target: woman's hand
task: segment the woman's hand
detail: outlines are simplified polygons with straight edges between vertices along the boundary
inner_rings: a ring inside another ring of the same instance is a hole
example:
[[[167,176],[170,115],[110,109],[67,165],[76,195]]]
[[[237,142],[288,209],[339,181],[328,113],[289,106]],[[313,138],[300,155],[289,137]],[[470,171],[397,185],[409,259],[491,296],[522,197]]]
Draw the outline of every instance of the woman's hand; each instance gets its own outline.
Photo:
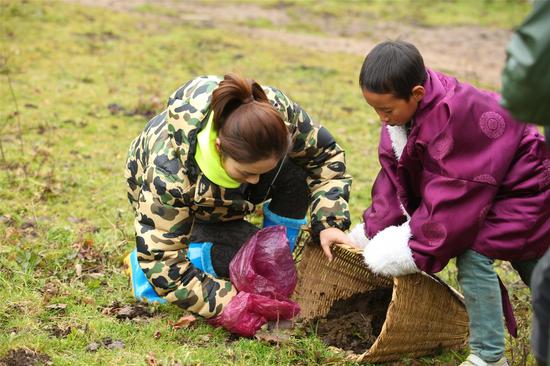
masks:
[[[331,262],[333,258],[330,247],[334,244],[346,244],[351,245],[348,236],[338,228],[328,228],[320,231],[320,241],[321,247],[328,260]]]

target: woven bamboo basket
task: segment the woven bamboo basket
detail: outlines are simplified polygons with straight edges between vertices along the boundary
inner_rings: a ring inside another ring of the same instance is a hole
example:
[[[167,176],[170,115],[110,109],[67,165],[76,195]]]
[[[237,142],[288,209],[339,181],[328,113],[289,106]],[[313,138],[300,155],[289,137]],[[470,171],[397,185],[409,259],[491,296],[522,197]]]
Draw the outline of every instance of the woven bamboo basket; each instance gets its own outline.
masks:
[[[392,288],[392,296],[381,331],[373,345],[362,354],[348,354],[351,360],[369,363],[399,360],[404,357],[417,357],[432,354],[445,349],[461,349],[466,345],[468,334],[468,318],[462,297],[458,292],[435,277],[422,273],[393,278],[379,276],[370,271],[363,261],[360,249],[342,245],[333,246],[333,261],[329,263],[319,246],[312,243],[306,231],[301,232],[294,255],[297,262],[298,280],[293,297],[301,306],[300,320],[308,321],[312,319],[325,317],[336,300],[346,299],[357,293],[361,293],[380,288]]]

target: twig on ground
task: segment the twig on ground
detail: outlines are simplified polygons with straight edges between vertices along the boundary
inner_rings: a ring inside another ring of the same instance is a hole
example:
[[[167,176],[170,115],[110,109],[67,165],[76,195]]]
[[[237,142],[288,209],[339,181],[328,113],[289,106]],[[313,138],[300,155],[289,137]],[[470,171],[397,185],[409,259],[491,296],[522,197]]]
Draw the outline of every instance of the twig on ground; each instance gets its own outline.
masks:
[[[18,138],[20,145],[20,149],[21,155],[24,155],[24,147],[23,134],[20,116],[20,112],[16,96],[13,88],[11,79],[10,75],[9,70],[9,68],[6,74],[9,88],[15,107],[15,115],[17,123],[18,131]]]

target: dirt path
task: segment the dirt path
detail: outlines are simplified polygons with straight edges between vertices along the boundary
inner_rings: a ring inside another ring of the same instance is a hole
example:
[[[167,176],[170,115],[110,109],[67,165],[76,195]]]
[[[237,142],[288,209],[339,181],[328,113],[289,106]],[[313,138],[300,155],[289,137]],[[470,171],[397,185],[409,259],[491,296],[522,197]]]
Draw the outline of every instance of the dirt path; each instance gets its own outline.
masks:
[[[420,49],[428,66],[454,75],[469,82],[477,82],[489,87],[498,88],[500,84],[500,74],[505,58],[505,48],[511,32],[500,29],[473,27],[425,27],[408,24],[384,22],[351,15],[349,21],[343,24],[330,17],[307,14],[307,20],[323,30],[325,35],[290,32],[282,28],[291,21],[283,8],[266,8],[249,4],[233,4],[226,2],[199,3],[190,1],[180,2],[161,0],[65,0],[92,6],[104,7],[123,12],[134,12],[137,7],[148,3],[174,10],[169,17],[179,21],[196,22],[223,29],[256,38],[265,38],[282,42],[301,48],[331,52],[346,53],[363,56],[377,43],[383,40],[399,38],[412,42]],[[251,27],[242,25],[243,22],[268,19],[272,25],[281,27],[281,29]],[[162,17],[159,15],[141,13],[145,17]]]

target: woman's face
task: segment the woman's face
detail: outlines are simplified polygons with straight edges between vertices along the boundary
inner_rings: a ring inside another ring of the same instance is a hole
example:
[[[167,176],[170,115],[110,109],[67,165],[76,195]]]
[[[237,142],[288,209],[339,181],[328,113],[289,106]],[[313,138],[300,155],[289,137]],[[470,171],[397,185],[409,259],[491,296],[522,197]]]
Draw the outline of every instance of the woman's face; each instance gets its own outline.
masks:
[[[252,163],[241,163],[227,156],[221,157],[223,166],[228,175],[240,183],[257,184],[261,174],[267,173],[275,168],[279,160],[274,157],[257,161]]]

